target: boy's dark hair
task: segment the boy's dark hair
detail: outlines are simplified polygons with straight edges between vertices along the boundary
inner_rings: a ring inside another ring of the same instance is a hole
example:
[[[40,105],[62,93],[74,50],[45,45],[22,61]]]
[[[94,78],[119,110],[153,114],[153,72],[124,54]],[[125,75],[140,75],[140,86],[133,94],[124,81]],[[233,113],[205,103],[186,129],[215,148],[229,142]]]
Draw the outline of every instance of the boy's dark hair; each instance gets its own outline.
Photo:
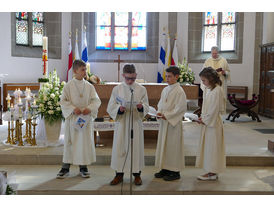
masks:
[[[171,66],[167,68],[166,71],[166,72],[170,72],[171,73],[175,76],[176,75],[180,75],[180,69],[176,66]]]
[[[85,67],[86,65],[86,63],[82,60],[77,60],[79,59],[75,60],[74,59],[73,66],[73,70],[75,70],[79,68],[80,67]]]
[[[220,85],[221,87],[222,83],[218,74],[216,70],[211,67],[205,67],[207,68],[203,68],[203,69],[199,74],[200,77],[204,77],[209,80],[209,82],[212,87],[213,90],[216,86],[216,84]]]
[[[131,73],[129,74],[133,73],[136,73],[136,70],[134,64],[128,64],[124,65],[123,69],[123,73]]]

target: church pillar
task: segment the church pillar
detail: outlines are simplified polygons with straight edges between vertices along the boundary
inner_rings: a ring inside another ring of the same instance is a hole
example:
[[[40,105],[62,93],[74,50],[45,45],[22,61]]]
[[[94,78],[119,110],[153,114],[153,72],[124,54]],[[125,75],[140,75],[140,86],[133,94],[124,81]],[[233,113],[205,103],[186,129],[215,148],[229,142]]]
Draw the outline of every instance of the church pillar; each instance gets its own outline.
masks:
[[[258,12],[256,13],[255,34],[255,38],[254,57],[254,65],[253,84],[253,92],[251,93],[259,94],[260,75],[260,62],[261,50],[260,45],[262,44],[263,34],[263,14],[262,12]],[[258,105],[254,108],[258,113],[258,106],[260,105]]]

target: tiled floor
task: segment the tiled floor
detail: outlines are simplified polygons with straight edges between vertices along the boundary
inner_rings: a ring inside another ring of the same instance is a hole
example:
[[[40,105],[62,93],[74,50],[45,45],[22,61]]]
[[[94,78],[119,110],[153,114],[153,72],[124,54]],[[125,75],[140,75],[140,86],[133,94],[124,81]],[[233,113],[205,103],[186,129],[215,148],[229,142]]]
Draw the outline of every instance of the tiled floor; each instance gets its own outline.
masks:
[[[225,172],[219,175],[219,180],[207,182],[197,180],[196,177],[204,172],[200,169],[188,167],[181,172],[182,178],[172,182],[168,182],[161,179],[154,178],[153,174],[158,171],[152,166],[147,166],[142,173],[143,185],[139,186],[133,185],[133,194],[147,194],[151,195],[166,194],[270,194],[274,195],[274,168],[242,167],[228,167]],[[76,166],[72,167],[70,176],[65,179],[60,180],[55,178],[60,166],[43,166],[39,165],[33,166],[20,166],[2,165],[0,169],[8,171],[8,173],[12,175],[10,180],[16,180],[18,187],[18,194],[104,194],[121,194],[121,185],[111,186],[109,184],[114,175],[114,171],[108,166],[89,166],[89,170],[91,171],[91,178],[84,179],[78,175],[78,169]],[[124,179],[123,194],[129,194],[129,176],[127,173]]]

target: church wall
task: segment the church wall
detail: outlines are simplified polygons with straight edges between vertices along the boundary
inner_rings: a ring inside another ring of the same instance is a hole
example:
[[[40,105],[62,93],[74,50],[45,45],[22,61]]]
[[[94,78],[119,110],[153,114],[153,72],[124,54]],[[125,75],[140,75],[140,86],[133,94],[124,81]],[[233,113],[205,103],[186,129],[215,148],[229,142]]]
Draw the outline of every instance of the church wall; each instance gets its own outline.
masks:
[[[0,19],[4,19],[0,24],[2,29],[0,41],[1,47],[0,51],[1,63],[0,73],[6,73],[9,75],[4,82],[36,82],[41,75],[42,66],[42,62],[40,58],[11,57],[11,28],[11,18],[10,13],[0,12]],[[249,12],[244,14],[244,27],[243,50],[243,58],[241,64],[230,64],[231,74],[231,81],[230,85],[244,86],[248,86],[249,90],[249,95],[251,95],[253,87],[254,52],[255,38],[255,31],[256,13]],[[49,72],[56,68],[62,80],[66,79],[66,73],[68,57],[67,55],[68,49],[68,32],[71,31],[71,13],[62,13],[62,55],[61,59],[49,59]],[[179,12],[177,15],[177,41],[179,61],[182,61],[185,56],[187,59],[188,39],[188,12]],[[101,77],[106,81],[117,81],[117,63],[107,63],[91,62],[91,71]],[[149,82],[157,82],[157,63],[136,63],[138,78],[142,78]],[[168,20],[169,14],[166,12],[159,12],[159,38],[163,27],[168,28]],[[199,82],[198,74],[203,64],[201,63],[191,63],[190,66],[196,74],[196,82]],[[122,69],[123,64],[122,62],[121,67]]]
[[[42,50],[41,53],[41,58],[37,58],[15,57],[11,56],[11,16],[10,12],[0,12],[0,26],[1,30],[0,43],[1,47],[0,52],[1,62],[0,73],[8,74],[4,81],[10,83],[22,83],[37,82],[37,79],[42,76]],[[66,72],[68,57],[68,32],[70,31],[71,21],[71,13],[62,13],[62,52],[61,59],[49,59],[49,71],[53,71],[55,67],[62,81],[66,78]]]
[[[248,86],[249,94],[250,98],[253,91],[253,81],[254,59],[255,33],[256,13],[252,12],[244,12],[244,17],[243,52],[243,58],[241,64],[229,64],[231,72],[231,82],[227,85],[240,86]],[[183,57],[187,58],[188,38],[187,34],[188,28],[188,17],[187,19],[188,14],[184,12],[180,12],[178,15],[177,25],[178,27],[178,50],[179,60],[182,61]],[[199,83],[199,77],[198,75],[203,65],[202,63],[192,63],[188,65],[192,68],[196,75],[195,83]]]

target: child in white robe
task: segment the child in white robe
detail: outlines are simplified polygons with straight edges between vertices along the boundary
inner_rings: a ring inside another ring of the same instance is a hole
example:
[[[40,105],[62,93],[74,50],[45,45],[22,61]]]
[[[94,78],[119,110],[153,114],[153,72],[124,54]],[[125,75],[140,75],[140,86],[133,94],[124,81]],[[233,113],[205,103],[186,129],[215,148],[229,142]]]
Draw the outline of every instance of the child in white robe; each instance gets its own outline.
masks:
[[[111,162],[111,168],[115,170],[116,174],[114,178],[110,183],[110,185],[116,185],[123,182],[124,170],[130,171],[130,165],[131,156],[130,138],[130,111],[128,103],[130,102],[132,94],[133,96],[133,154],[132,171],[135,178],[134,181],[135,185],[142,185],[141,171],[144,167],[144,136],[142,120],[146,115],[148,111],[149,106],[148,101],[147,92],[145,87],[135,82],[136,76],[137,76],[134,64],[126,64],[123,68],[123,76],[125,81],[119,85],[113,88],[112,92],[111,97],[108,104],[107,111],[112,119],[115,120],[115,129],[114,133],[113,142]]]
[[[175,66],[170,66],[166,71],[166,78],[168,86],[163,89],[160,100],[158,104],[158,108],[157,115],[160,123],[158,135],[157,146],[155,157],[155,166],[161,170],[153,176],[157,178],[162,178],[166,181],[170,181],[180,179],[180,172],[185,166],[183,130],[183,122],[182,122],[184,114],[187,110],[187,105],[185,92],[178,82],[177,82],[180,72],[179,68]]]
[[[62,179],[69,175],[70,164],[79,165],[80,169],[80,175],[85,178],[90,176],[88,171],[87,166],[96,161],[96,157],[94,141],[94,134],[92,125],[92,121],[96,118],[101,101],[100,100],[93,85],[92,85],[83,78],[86,76],[86,63],[81,60],[75,60],[73,64],[73,71],[75,77],[66,84],[63,90],[60,103],[63,115],[65,119],[65,137],[64,142],[63,163],[62,167],[60,171],[57,175],[57,178]],[[83,119],[80,121],[86,121],[85,126],[81,128],[75,126],[77,119],[78,121],[80,116]]]
[[[223,122],[221,116],[225,110],[225,101],[226,101],[222,87],[221,88],[222,83],[216,70],[210,67],[207,67],[202,70],[199,75],[202,81],[201,86],[203,93],[203,100],[201,117],[199,118],[198,123],[202,124],[200,141],[197,155],[196,160],[196,167],[203,168],[207,173],[203,175],[198,176],[199,180],[218,180],[218,173],[222,172],[225,169],[226,165],[225,146],[224,141]]]

